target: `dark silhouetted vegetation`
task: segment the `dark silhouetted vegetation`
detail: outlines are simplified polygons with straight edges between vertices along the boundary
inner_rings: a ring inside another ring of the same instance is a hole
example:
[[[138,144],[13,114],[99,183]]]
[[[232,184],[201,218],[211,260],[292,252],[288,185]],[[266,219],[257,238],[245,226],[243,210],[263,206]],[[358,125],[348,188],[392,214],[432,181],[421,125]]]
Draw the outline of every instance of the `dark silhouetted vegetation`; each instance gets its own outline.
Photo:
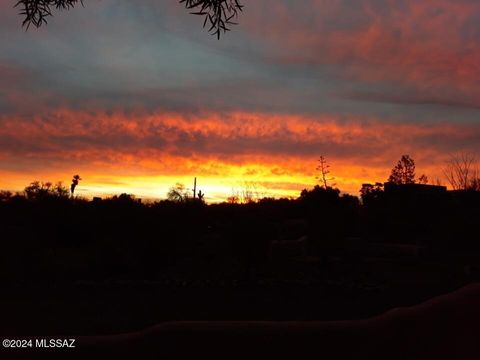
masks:
[[[411,167],[398,182],[363,184],[359,197],[340,193],[339,189],[325,185],[303,190],[297,199],[251,198],[243,203],[237,199],[218,204],[206,204],[199,192],[194,199],[191,191],[179,184],[169,190],[167,201],[145,202],[128,193],[94,201],[71,197],[63,185],[36,181],[27,186],[23,193],[0,192],[0,226],[2,230],[1,279],[4,288],[12,294],[25,294],[23,302],[14,302],[12,297],[4,297],[2,305],[31,311],[13,312],[4,321],[10,331],[20,324],[23,330],[47,329],[53,333],[68,332],[83,333],[122,332],[169,319],[273,319],[278,320],[362,318],[402,305],[412,304],[480,278],[480,242],[478,231],[480,191],[448,191],[446,187],[415,182],[410,160],[403,163]],[[85,309],[72,317],[64,317],[62,311],[73,308]]]
[[[238,0],[180,0],[179,2],[185,5],[186,9],[190,10],[192,14],[204,17],[203,27],[208,27],[208,31],[219,39],[222,33],[229,31],[231,25],[236,25],[235,21],[243,7]],[[69,10],[79,4],[84,5],[83,0],[18,0],[14,7],[20,7],[20,15],[24,16],[23,26],[27,28],[31,25],[38,27],[47,23],[47,19],[51,16],[54,9],[59,10]]]
[[[396,166],[392,169],[391,174],[388,181],[397,184],[411,184],[415,183],[415,164],[414,160],[409,157],[409,155],[402,155],[401,159],[398,162]]]
[[[71,187],[70,188],[71,194],[73,197],[75,189],[78,185],[78,184],[81,179],[82,178],[78,175],[74,175],[72,181]]]
[[[450,185],[454,190],[475,191],[480,191],[480,175],[479,171],[475,166],[476,158],[473,154],[465,153],[461,153],[452,156],[446,165],[443,170],[445,176]]]
[[[329,167],[330,169],[330,166],[327,162],[324,156],[320,156],[319,160],[318,161],[319,163],[316,169],[319,173],[319,174],[320,175],[315,178],[320,181],[323,185],[324,189],[330,188],[328,183],[334,180],[334,177],[329,176],[330,172]],[[335,184],[331,184],[331,186],[335,186]]]

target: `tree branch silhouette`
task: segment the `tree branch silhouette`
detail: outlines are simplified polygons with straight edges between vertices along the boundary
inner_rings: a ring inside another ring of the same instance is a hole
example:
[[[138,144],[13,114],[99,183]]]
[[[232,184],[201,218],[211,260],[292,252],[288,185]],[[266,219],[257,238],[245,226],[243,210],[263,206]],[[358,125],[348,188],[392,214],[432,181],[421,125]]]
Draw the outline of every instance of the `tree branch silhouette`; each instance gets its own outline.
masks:
[[[204,29],[208,25],[210,26],[208,31],[219,39],[222,32],[224,33],[230,30],[229,26],[238,24],[232,20],[234,20],[238,17],[238,13],[242,11],[243,7],[238,0],[180,0],[180,3],[184,3],[186,8],[194,10],[197,9],[199,10],[191,12],[191,14],[203,16],[205,17],[203,25]]]
[[[230,31],[230,26],[236,24],[236,20],[243,7],[238,0],[179,0],[179,3],[184,5],[186,9],[191,10],[191,14],[204,16],[204,20],[203,27],[209,27],[208,31],[219,39],[222,33]],[[22,25],[28,29],[32,25],[38,28],[43,24],[47,24],[47,20],[52,14],[53,9],[60,10],[69,10],[79,4],[84,6],[83,0],[18,0],[14,7],[20,7],[20,15],[25,16]]]
[[[47,24],[47,18],[52,15],[52,9],[54,8],[58,10],[68,10],[76,5],[80,3],[83,7],[83,0],[19,0],[15,5],[15,7],[21,7],[20,15],[26,16],[21,24],[28,29],[32,25],[38,28],[43,24]]]
[[[457,154],[452,155],[450,159],[442,170],[452,189],[457,190],[480,190],[480,177],[478,176],[479,172],[476,166],[476,157],[474,154],[466,152],[462,152]]]

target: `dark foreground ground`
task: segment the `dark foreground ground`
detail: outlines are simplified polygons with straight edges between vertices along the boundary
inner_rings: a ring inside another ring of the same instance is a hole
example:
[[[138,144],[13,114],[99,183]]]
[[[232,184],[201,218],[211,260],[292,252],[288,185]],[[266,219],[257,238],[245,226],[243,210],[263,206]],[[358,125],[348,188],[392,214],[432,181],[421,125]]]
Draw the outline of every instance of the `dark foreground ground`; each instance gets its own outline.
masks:
[[[259,358],[264,359],[301,359],[306,358],[341,359],[477,359],[480,355],[480,285],[472,284],[457,291],[435,298],[416,306],[390,310],[382,315],[362,320],[337,321],[187,321],[165,322],[139,331],[107,336],[84,336],[66,335],[22,337],[9,336],[9,338],[42,339],[74,338],[76,348],[50,349],[2,349],[2,358],[13,359],[36,359],[67,358],[71,359],[104,358],[192,359],[196,358],[229,359]]]
[[[400,255],[381,254],[352,257],[329,256],[327,263],[315,257],[295,257],[278,261],[272,260],[249,271],[217,274],[211,269],[183,264],[167,269],[156,279],[71,279],[60,274],[50,277],[31,275],[12,281],[4,280],[0,300],[2,311],[0,333],[2,339],[58,339],[73,338],[77,340],[75,349],[2,349],[1,359],[42,358],[111,358],[193,359],[199,357],[212,359],[279,358],[295,359],[310,358],[313,354],[323,359],[431,359],[435,358],[454,359],[479,358],[476,345],[480,337],[480,288],[476,283],[478,266],[470,254],[454,254],[431,256]]]
[[[476,279],[472,274],[466,274],[461,262],[434,261],[405,259],[372,258],[366,259],[354,269],[338,259],[331,259],[326,267],[318,268],[318,262],[308,263],[304,259],[288,269],[281,263],[281,273],[271,272],[273,266],[268,267],[270,272],[259,270],[247,279],[215,278],[199,273],[184,277],[168,277],[156,280],[137,280],[106,279],[102,281],[82,280],[68,281],[33,277],[22,282],[4,283],[0,300],[0,305],[3,310],[0,331],[1,335],[47,335],[62,334],[89,335],[116,334],[140,330],[146,327],[166,321],[193,320],[209,321],[228,320],[296,321],[363,319],[381,314],[392,308],[415,305],[433,297],[453,291]]]
[[[3,339],[22,338],[74,338],[79,340],[78,349],[69,353],[40,349],[1,351],[15,360],[21,355],[42,355],[46,358],[59,354],[60,358],[118,357],[141,358],[151,354],[153,358],[302,358],[312,352],[320,358],[415,359],[465,359],[470,352],[480,355],[471,344],[478,343],[480,298],[478,286],[464,287],[480,280],[479,193],[437,193],[436,188],[407,188],[399,192],[375,192],[361,204],[357,198],[340,195],[338,190],[316,188],[295,200],[266,200],[246,205],[232,204],[207,205],[200,202],[144,204],[127,195],[104,201],[88,201],[66,198],[9,196],[0,202],[0,221],[2,241],[0,256],[0,334]]]

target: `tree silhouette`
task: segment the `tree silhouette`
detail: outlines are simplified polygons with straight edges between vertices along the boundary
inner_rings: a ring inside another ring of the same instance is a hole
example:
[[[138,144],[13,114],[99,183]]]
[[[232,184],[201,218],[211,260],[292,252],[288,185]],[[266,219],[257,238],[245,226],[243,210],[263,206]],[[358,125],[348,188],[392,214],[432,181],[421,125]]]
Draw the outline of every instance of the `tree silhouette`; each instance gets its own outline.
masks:
[[[415,183],[415,163],[413,159],[408,155],[402,155],[401,159],[399,160],[397,164],[392,170],[388,181],[397,184],[411,184]]]
[[[419,177],[418,182],[420,184],[426,184],[424,185],[428,184],[429,181],[427,176],[424,174],[423,174]]]
[[[380,198],[383,193],[384,189],[383,190],[384,185],[382,183],[376,182],[374,185],[369,183],[363,184],[360,190],[360,193],[363,204],[367,205],[373,201],[374,201],[379,198]]]
[[[237,18],[243,7],[238,0],[179,0],[188,10],[192,10],[191,14],[204,16],[204,20],[203,27],[209,26],[209,32],[214,35],[219,39],[221,34],[230,30],[229,26],[236,24],[233,20]],[[63,10],[68,10],[79,4],[84,5],[83,0],[18,0],[14,7],[21,7],[20,14],[24,16],[23,24],[27,29],[31,24],[38,28],[43,24],[47,24],[47,18],[52,15],[52,9]]]
[[[480,180],[478,170],[474,166],[476,162],[476,158],[475,155],[468,153],[459,153],[452,156],[443,169],[443,172],[449,183],[454,190],[471,190],[480,191]]]
[[[5,190],[0,190],[0,202],[10,200],[13,195],[12,192]]]
[[[178,202],[185,202],[189,200],[190,198],[190,191],[186,188],[184,184],[178,183],[173,187],[171,188],[170,189],[167,194],[167,198],[169,201]]]

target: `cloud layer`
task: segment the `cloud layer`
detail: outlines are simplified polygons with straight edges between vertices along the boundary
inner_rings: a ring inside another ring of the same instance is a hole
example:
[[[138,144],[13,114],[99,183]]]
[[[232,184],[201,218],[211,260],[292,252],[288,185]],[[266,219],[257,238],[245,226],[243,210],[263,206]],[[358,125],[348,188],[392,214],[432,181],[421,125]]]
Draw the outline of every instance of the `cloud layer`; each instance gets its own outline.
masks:
[[[168,185],[195,176],[204,176],[217,196],[235,183],[254,180],[277,194],[291,194],[315,182],[315,161],[321,153],[330,160],[337,184],[344,190],[356,193],[361,182],[384,180],[395,161],[406,152],[418,161],[418,168],[434,177],[441,177],[440,168],[449,154],[460,151],[480,152],[480,69],[480,4],[475,0],[425,0],[307,0],[300,3],[289,0],[267,0],[247,3],[238,25],[219,42],[201,30],[201,19],[191,16],[175,2],[102,0],[72,11],[56,14],[47,27],[26,32],[20,29],[21,20],[8,2],[0,3],[0,188],[20,188],[36,177],[68,180],[72,173],[82,171],[92,179],[91,190],[123,190],[161,196]],[[161,194],[153,190],[161,182]]]

